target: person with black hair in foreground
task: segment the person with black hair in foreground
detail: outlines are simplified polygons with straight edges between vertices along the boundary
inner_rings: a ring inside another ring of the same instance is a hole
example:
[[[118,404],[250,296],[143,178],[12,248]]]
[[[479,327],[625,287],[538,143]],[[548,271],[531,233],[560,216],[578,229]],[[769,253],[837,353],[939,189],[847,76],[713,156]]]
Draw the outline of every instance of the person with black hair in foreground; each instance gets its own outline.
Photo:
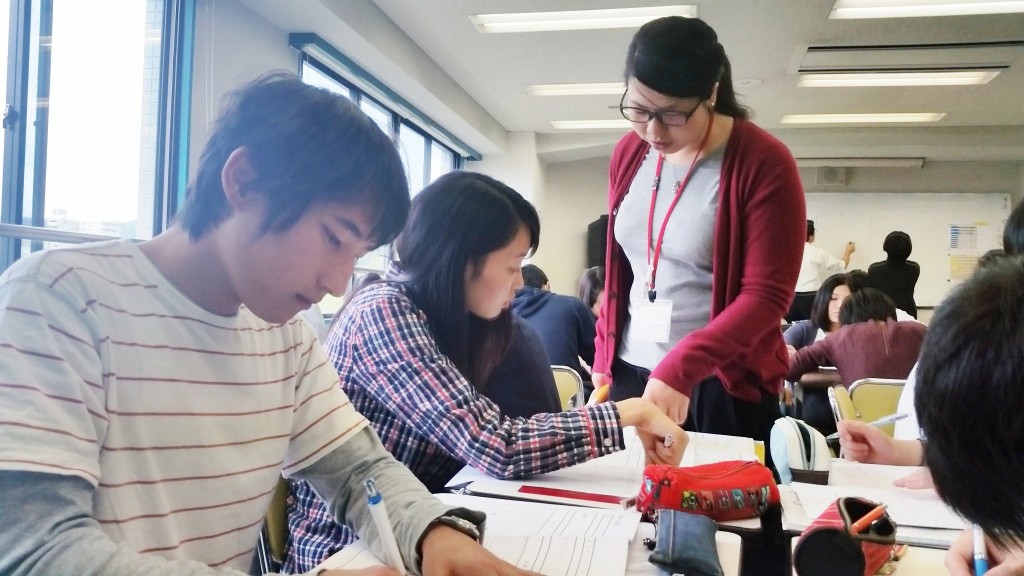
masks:
[[[918,364],[915,406],[925,440],[894,440],[877,429],[860,422],[846,421],[839,423],[841,445],[848,458],[859,461],[910,466],[926,464],[938,493],[959,515],[985,529],[990,566],[987,576],[1024,575],[1024,484],[1018,481],[1024,474],[1024,421],[1020,416],[1024,386],[1024,259],[1020,256],[1006,256],[981,269],[946,298],[933,315]],[[947,553],[946,566],[953,576],[973,575],[972,533],[966,530]]]

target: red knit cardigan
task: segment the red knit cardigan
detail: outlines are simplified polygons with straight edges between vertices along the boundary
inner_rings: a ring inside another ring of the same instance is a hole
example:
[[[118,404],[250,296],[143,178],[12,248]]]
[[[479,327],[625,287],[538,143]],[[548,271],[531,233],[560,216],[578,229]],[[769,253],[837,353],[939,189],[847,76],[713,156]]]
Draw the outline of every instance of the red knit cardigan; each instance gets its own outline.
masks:
[[[752,123],[736,119],[724,152],[714,236],[712,279],[712,303],[709,324],[679,340],[651,374],[689,397],[695,384],[713,374],[718,376],[731,396],[753,402],[760,400],[762,388],[776,395],[788,370],[788,359],[779,325],[791,302],[801,262],[806,229],[805,200],[795,161],[784,144]],[[594,370],[609,375],[628,313],[628,296],[633,277],[630,266],[613,233],[618,209],[650,146],[632,131],[619,140],[610,163],[608,250],[606,254],[605,303],[598,318]]]

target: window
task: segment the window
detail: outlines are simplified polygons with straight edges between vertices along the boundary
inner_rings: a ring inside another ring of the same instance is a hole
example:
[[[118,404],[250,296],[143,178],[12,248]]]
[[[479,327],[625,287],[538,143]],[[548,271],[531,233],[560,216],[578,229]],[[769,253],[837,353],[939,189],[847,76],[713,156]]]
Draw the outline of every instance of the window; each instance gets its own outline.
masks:
[[[301,51],[300,74],[304,82],[342,94],[349,98],[386,133],[392,135],[408,177],[410,191],[414,195],[439,176],[461,167],[464,159],[451,145],[429,134],[440,129],[427,130],[431,120],[414,114],[402,114],[395,110],[408,110],[413,108],[394,94],[391,101],[386,101],[389,90],[353,64],[345,56],[316,36],[292,34],[292,44]],[[356,261],[356,273],[376,272],[382,275],[389,262],[390,246],[383,246]],[[328,295],[318,306],[327,314],[334,314],[342,300]],[[352,76],[344,76],[335,70],[340,67],[350,72]],[[359,83],[369,86],[373,92],[359,87]],[[336,66],[328,66],[326,59]],[[296,40],[297,36],[306,40]],[[310,52],[316,52],[317,58]]]
[[[161,230],[182,196],[185,146],[179,139],[185,132],[178,95],[186,92],[177,78],[181,68],[177,52],[190,44],[191,0],[145,0],[129,2],[82,2],[78,0],[11,0],[14,17],[5,29],[11,36],[11,53],[6,55],[8,82],[2,208],[0,233],[4,241],[0,269],[26,253],[60,244],[104,237],[150,238]]]

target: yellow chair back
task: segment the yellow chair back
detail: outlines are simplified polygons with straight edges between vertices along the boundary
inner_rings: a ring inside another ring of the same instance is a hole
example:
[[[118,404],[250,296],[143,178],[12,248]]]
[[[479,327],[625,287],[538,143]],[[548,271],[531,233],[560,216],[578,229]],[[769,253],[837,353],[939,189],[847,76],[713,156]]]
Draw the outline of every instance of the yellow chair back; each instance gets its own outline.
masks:
[[[828,389],[829,400],[836,421],[851,419],[867,422],[871,422],[888,415],[894,414],[897,410],[899,399],[906,381],[899,379],[866,378],[855,381],[848,390],[842,386],[835,386]],[[892,437],[894,430],[894,424],[889,424],[879,428]]]
[[[864,378],[854,382],[849,389],[850,398],[858,413],[859,419],[868,422],[896,413],[898,405],[906,380],[897,379]],[[890,424],[880,428],[891,436],[894,431],[894,425]]]
[[[257,547],[257,554],[260,567],[263,573],[270,573],[279,571],[284,562],[285,551],[288,539],[287,508],[288,482],[283,478],[279,478],[274,491]]]
[[[569,367],[560,365],[553,365],[552,370],[562,410],[567,410],[574,407],[579,407],[583,405],[584,391],[582,379],[578,373],[573,369]]]

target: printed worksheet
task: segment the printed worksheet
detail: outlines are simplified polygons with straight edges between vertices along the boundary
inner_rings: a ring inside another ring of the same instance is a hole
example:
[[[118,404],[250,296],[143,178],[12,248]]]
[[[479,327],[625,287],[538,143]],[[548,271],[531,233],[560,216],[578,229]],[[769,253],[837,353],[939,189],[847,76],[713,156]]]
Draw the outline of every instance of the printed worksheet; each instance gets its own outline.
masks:
[[[487,536],[484,544],[486,548],[500,558],[520,568],[543,574],[574,576],[604,576],[625,574],[628,554],[628,542],[622,539],[602,538],[576,538],[541,536]]]

